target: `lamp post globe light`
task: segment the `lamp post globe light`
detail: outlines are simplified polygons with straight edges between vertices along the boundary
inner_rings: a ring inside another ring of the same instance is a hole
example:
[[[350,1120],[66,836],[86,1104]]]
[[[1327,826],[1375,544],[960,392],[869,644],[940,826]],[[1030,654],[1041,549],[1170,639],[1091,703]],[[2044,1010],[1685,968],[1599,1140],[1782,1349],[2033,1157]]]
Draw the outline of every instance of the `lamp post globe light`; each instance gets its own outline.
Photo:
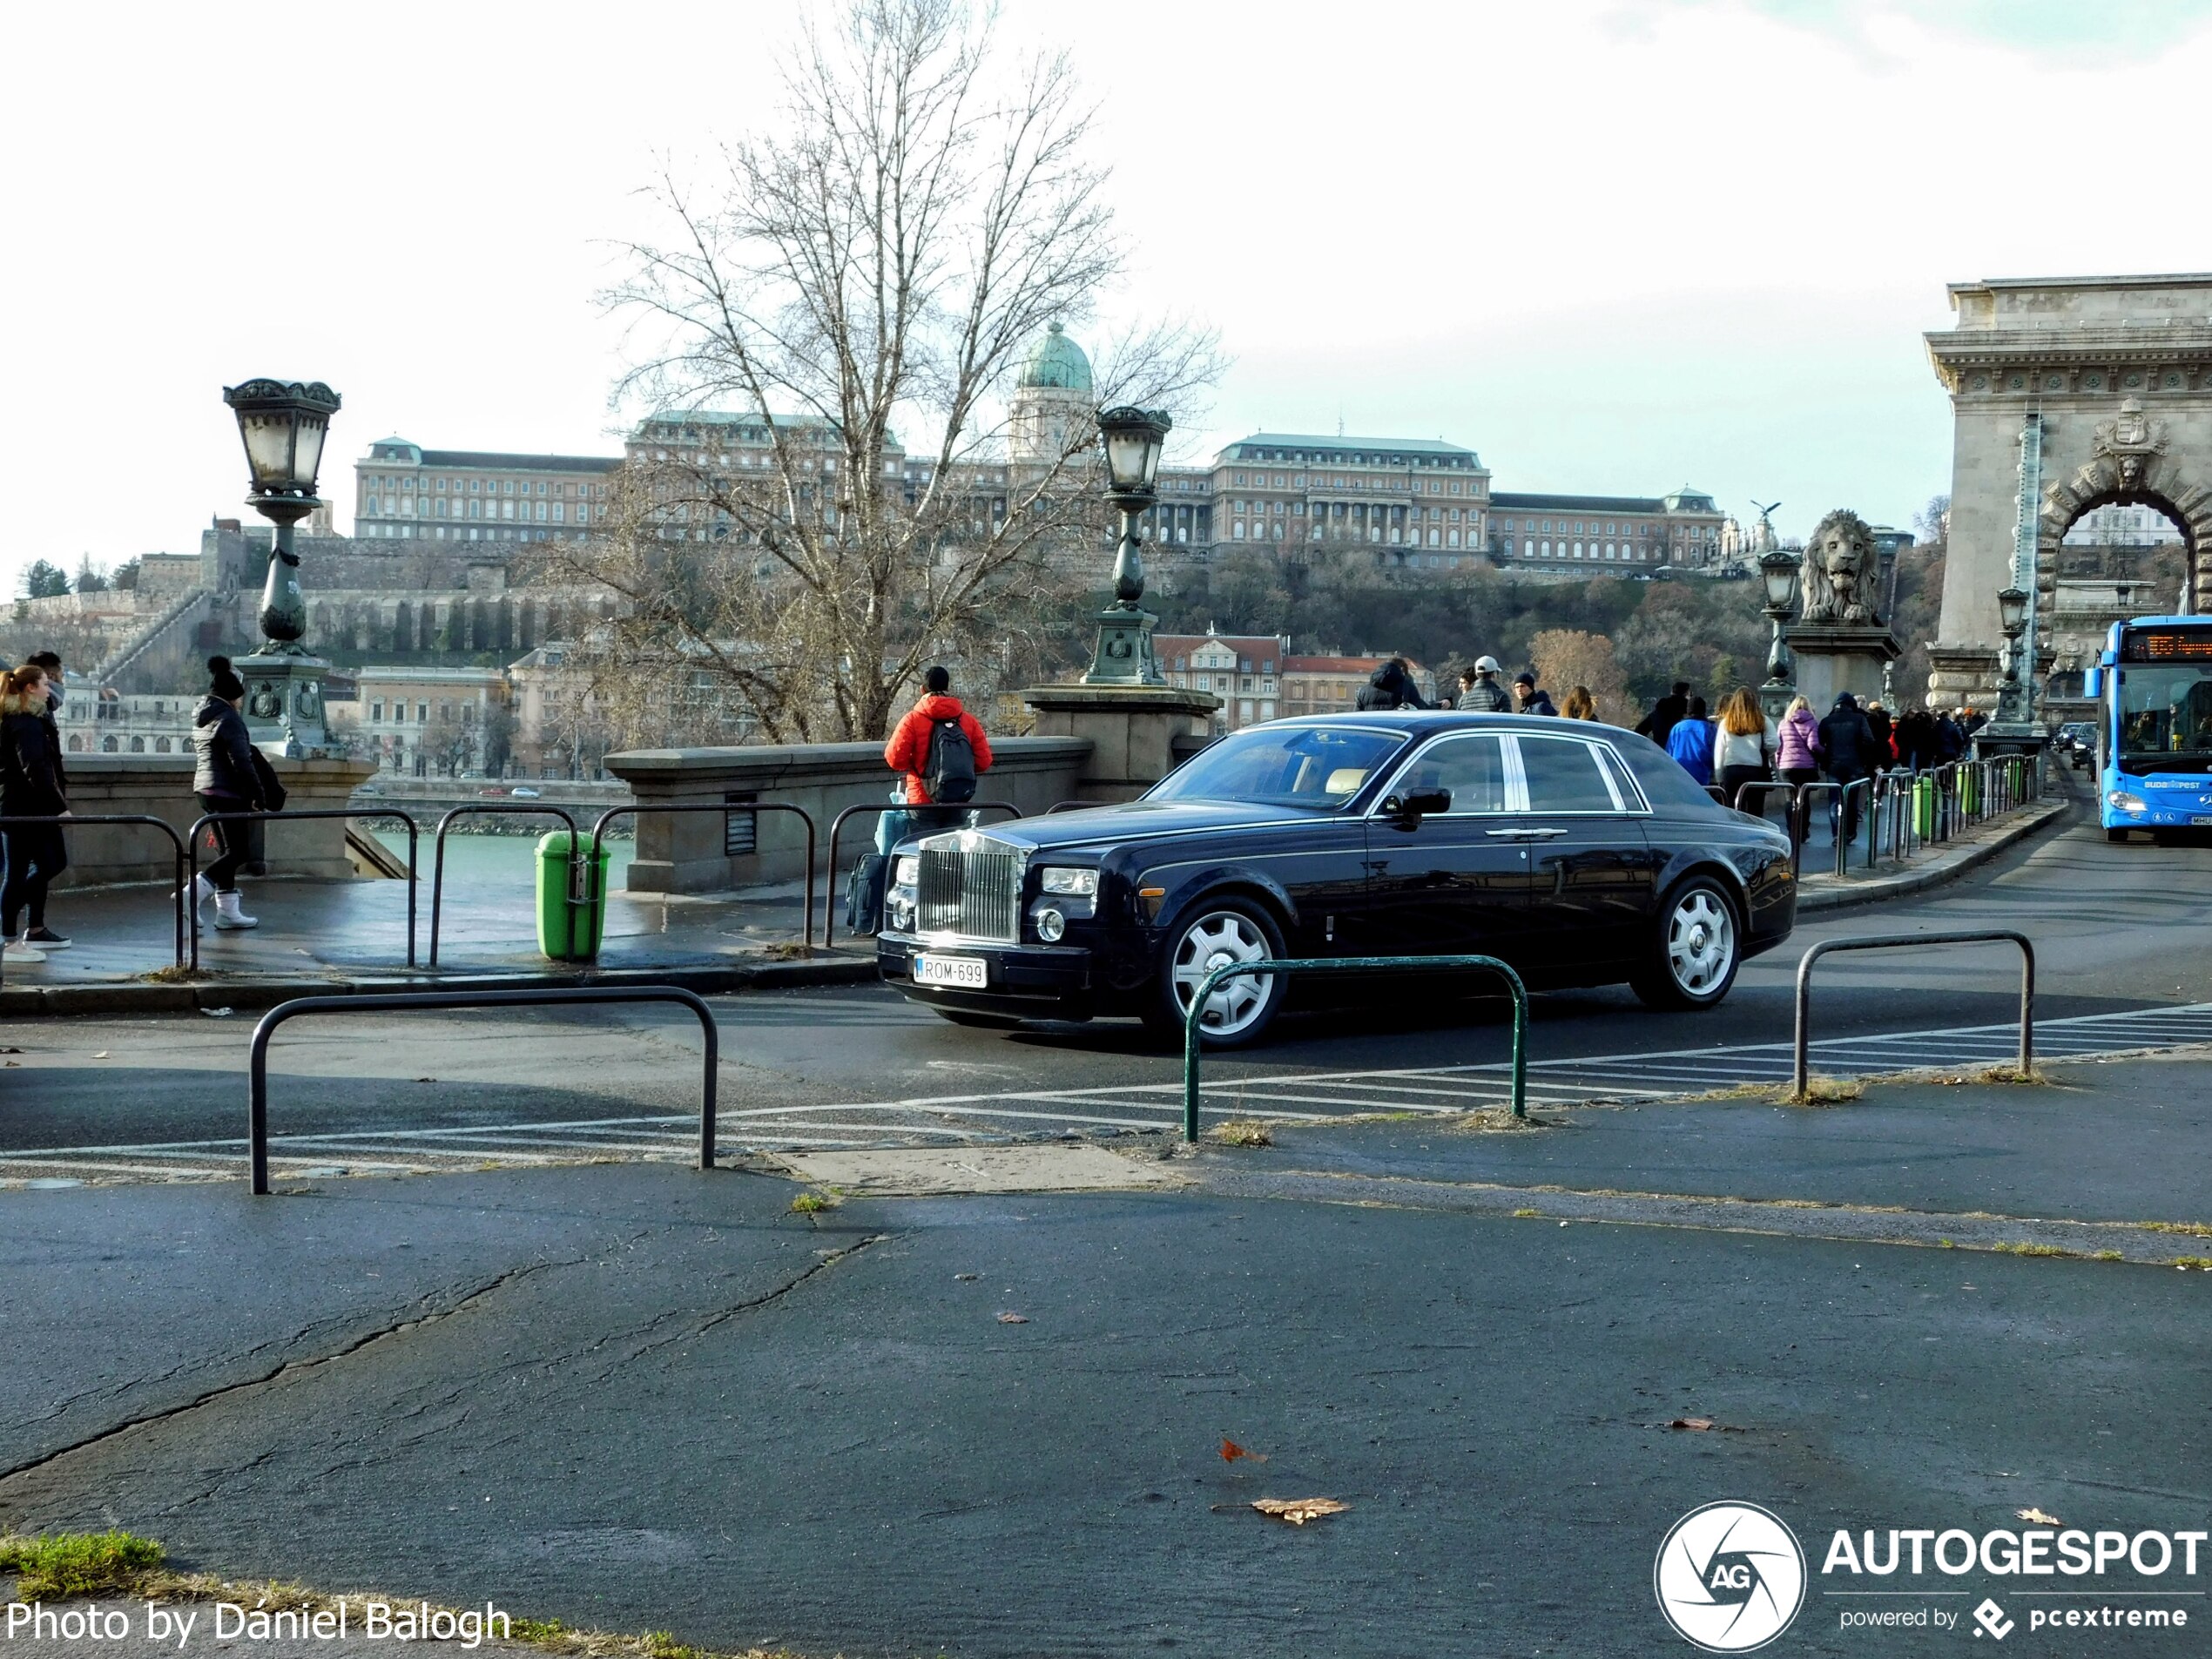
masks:
[[[224,399],[236,416],[251,475],[247,502],[274,526],[258,621],[262,637],[253,652],[235,664],[246,688],[245,716],[256,744],[293,757],[320,752],[327,746],[321,686],[327,665],[310,655],[302,643],[308,617],[297,573],[300,563],[293,542],[296,523],[320,506],[315,484],[331,417],[341,405],[340,395],[325,384],[256,378],[224,389]]]
[[[1157,618],[1140,607],[1145,583],[1137,519],[1156,499],[1157,470],[1165,436],[1173,424],[1166,413],[1123,406],[1100,411],[1097,420],[1106,471],[1106,496],[1119,514],[1119,536],[1114,570],[1114,600],[1098,616],[1099,630],[1093,664],[1082,684],[1150,686],[1166,684],[1154,648],[1152,631]]]

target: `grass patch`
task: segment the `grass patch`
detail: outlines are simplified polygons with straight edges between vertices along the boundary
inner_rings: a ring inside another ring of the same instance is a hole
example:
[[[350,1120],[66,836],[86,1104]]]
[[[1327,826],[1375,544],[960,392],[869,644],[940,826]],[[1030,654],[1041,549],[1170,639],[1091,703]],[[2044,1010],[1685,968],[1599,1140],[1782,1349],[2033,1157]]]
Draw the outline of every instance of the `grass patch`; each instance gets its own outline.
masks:
[[[1532,1115],[1516,1118],[1508,1106],[1480,1109],[1445,1120],[1448,1128],[1465,1132],[1494,1132],[1514,1133],[1540,1130],[1552,1126],[1551,1123]]]
[[[1207,1137],[1222,1145],[1256,1149],[1274,1145],[1269,1126],[1257,1120],[1231,1120],[1217,1124]]]
[[[1542,1212],[1534,1208],[1523,1207],[1514,1210],[1511,1213],[1514,1218],[1541,1218]]]
[[[1839,1103],[1858,1100],[1865,1095],[1866,1084],[1864,1080],[1812,1077],[1808,1080],[1804,1096],[1786,1092],[1777,1098],[1777,1103],[1803,1105],[1818,1105]]]
[[[2174,1258],[2173,1264],[2178,1269],[2185,1270],[2193,1269],[2202,1271],[2212,1271],[2212,1258],[2199,1257],[2183,1257]]]
[[[813,1191],[801,1191],[792,1199],[789,1208],[792,1213],[809,1215],[833,1210],[837,1207],[837,1201],[833,1197]]]
[[[2101,1261],[2119,1261],[2124,1259],[2122,1252],[2117,1250],[2108,1249],[2093,1252],[2092,1259]]]
[[[2148,1222],[2141,1224],[2146,1231],[2156,1232],[2195,1237],[2212,1238],[2212,1224],[2198,1223]]]
[[[58,1534],[0,1537],[0,1570],[18,1575],[18,1598],[31,1599],[128,1593],[135,1589],[147,1573],[158,1567],[165,1553],[160,1544],[118,1529],[97,1534]]]
[[[2000,1243],[1991,1247],[1996,1251],[2033,1258],[2058,1258],[2072,1256],[2077,1253],[2055,1245],[2020,1242],[2009,1244]]]
[[[761,954],[769,960],[780,961],[808,959],[814,954],[807,944],[796,941],[776,941],[765,947]]]
[[[2054,1081],[2048,1074],[2036,1068],[2024,1073],[2015,1065],[2000,1065],[1988,1068],[1978,1074],[1975,1081],[1986,1084],[2054,1086]]]
[[[139,976],[144,981],[158,984],[185,983],[210,979],[212,975],[203,971],[196,971],[186,966],[172,964],[158,969],[149,971]]]

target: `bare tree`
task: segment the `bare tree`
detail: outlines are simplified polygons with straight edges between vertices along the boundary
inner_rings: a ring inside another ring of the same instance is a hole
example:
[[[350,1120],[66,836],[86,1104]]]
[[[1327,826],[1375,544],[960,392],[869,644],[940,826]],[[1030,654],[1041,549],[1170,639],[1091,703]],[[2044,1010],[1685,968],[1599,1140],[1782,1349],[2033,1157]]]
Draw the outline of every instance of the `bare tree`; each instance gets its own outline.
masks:
[[[1611,638],[1605,635],[1572,630],[1554,629],[1539,631],[1529,640],[1528,653],[1541,683],[1548,686],[1557,703],[1564,704],[1567,692],[1578,685],[1591,692],[1602,721],[1629,726],[1642,713],[1629,689]]]
[[[1100,169],[1089,158],[1091,118],[1064,57],[1045,57],[1001,74],[988,51],[988,25],[958,0],[847,0],[834,24],[808,29],[786,74],[787,123],[727,149],[711,187],[695,191],[666,171],[655,193],[671,221],[668,242],[630,247],[633,274],[608,298],[632,318],[637,364],[617,394],[654,411],[621,481],[607,533],[587,543],[548,543],[544,559],[622,597],[605,642],[631,678],[660,667],[714,674],[771,739],[881,737],[906,687],[934,657],[996,649],[1055,589],[1054,556],[1103,545],[1089,421],[1076,417],[1010,454],[1005,396],[1023,351],[1053,320],[1089,318],[1124,265]],[[1163,322],[1134,327],[1103,349],[1094,401],[1163,407],[1178,415],[1218,370],[1211,333]]]

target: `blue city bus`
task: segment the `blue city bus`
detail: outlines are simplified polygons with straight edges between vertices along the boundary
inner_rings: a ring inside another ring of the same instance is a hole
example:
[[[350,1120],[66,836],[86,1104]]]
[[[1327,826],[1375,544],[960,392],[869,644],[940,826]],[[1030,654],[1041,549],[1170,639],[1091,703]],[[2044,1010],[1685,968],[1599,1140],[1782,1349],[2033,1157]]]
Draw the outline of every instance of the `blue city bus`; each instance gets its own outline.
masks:
[[[2212,617],[2155,617],[2113,624],[2098,665],[2085,677],[2084,691],[2099,701],[2097,754],[2100,819],[2110,840],[2124,840],[2131,829],[2212,828]]]

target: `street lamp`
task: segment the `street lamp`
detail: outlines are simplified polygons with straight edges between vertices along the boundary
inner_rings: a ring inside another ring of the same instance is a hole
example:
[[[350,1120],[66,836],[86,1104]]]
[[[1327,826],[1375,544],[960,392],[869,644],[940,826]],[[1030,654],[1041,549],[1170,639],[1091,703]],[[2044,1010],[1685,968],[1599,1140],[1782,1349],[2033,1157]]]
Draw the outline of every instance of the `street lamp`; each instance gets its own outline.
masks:
[[[1762,688],[1761,703],[1770,716],[1778,720],[1795,694],[1793,662],[1786,643],[1785,629],[1795,603],[1797,583],[1797,555],[1775,548],[1760,556],[1758,566],[1766,597],[1765,613],[1770,620],[1771,634],[1765,685]]]
[[[259,617],[262,641],[237,666],[247,690],[246,713],[250,733],[285,753],[299,754],[326,746],[321,685],[325,665],[310,657],[302,643],[308,618],[297,574],[300,561],[293,544],[295,523],[322,504],[315,494],[317,475],[331,416],[341,408],[341,396],[325,384],[256,378],[224,389],[225,401],[235,413],[252,478],[248,503],[274,526]]]
[[[2006,642],[2002,656],[1998,721],[2004,725],[2024,725],[2029,716],[2023,704],[2023,678],[2020,663],[2020,640],[2027,624],[2028,594],[2016,586],[2008,586],[1997,595],[2000,625]]]
[[[1125,406],[1100,411],[1097,420],[1107,475],[1105,496],[1119,515],[1119,538],[1114,570],[1114,602],[1098,614],[1099,631],[1093,666],[1083,678],[1084,684],[1157,685],[1165,684],[1153,646],[1152,628],[1157,619],[1139,606],[1145,585],[1137,518],[1155,502],[1158,462],[1171,421],[1164,411],[1149,411]]]

